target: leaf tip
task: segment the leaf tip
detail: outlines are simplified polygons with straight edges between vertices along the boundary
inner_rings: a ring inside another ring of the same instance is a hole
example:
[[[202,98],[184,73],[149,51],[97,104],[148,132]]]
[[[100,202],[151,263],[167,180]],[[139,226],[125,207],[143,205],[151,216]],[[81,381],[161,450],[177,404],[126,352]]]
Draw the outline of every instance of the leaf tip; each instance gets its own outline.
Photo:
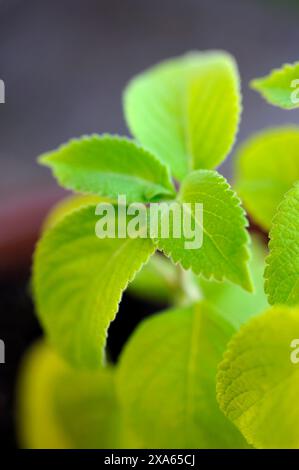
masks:
[[[41,165],[50,167],[52,165],[51,156],[51,152],[46,152],[48,153],[44,153],[37,157],[37,162]]]

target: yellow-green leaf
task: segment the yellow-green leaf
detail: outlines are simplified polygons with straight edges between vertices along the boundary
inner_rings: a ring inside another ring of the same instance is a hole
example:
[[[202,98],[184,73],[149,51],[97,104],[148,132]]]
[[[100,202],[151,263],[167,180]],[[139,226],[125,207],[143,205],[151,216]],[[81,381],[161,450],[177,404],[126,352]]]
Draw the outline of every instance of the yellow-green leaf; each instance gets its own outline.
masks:
[[[95,233],[96,218],[94,206],[87,206],[66,216],[51,229],[45,232],[38,244],[34,258],[33,277],[33,288],[38,316],[52,343],[68,361],[79,367],[96,368],[101,366],[108,326],[118,312],[118,305],[123,291],[155,249],[153,242],[147,238],[112,238],[98,239]]]
[[[217,394],[219,403],[223,412],[241,431],[250,444],[258,448],[299,448],[299,409],[297,405],[299,384],[299,364],[292,360],[292,353],[298,356],[292,345],[294,339],[299,337],[299,307],[276,306],[271,308],[264,314],[251,319],[231,340],[225,353],[223,361],[219,367],[217,382]]]
[[[284,64],[281,68],[272,70],[269,74],[263,77],[255,79],[251,81],[251,87],[257,91],[271,104],[284,109],[293,109],[299,107],[299,61],[292,64]]]
[[[228,341],[234,330],[205,302],[196,305],[167,311],[145,320],[137,329],[125,347],[121,357],[117,377],[117,391],[125,421],[140,438],[146,448],[235,448],[248,446],[237,430],[224,416],[219,409],[216,399],[216,368]]]
[[[43,341],[36,344],[26,355],[21,368],[17,391],[17,425],[20,444],[23,448],[37,449],[110,448],[116,448],[120,447],[121,431],[121,424],[118,403],[115,395],[114,370],[110,367],[94,372],[79,371],[71,368]]]
[[[51,152],[46,153],[39,158],[40,163],[50,167],[61,185],[78,192],[98,195],[106,197],[115,198],[120,194],[125,194],[129,202],[144,202],[174,197],[175,193],[168,170],[156,157],[133,142],[126,138],[106,135],[101,136],[94,135],[72,140],[68,143]]]
[[[278,207],[277,211],[273,219],[270,235],[269,249],[270,253],[266,260],[267,264],[265,271],[265,290],[270,304],[286,304],[293,305],[299,303],[299,183],[297,182],[285,195],[284,199]]]
[[[234,59],[228,53],[221,51],[192,52],[183,56],[163,62],[139,75],[130,82],[124,94],[124,108],[127,121],[132,134],[146,147],[155,153],[164,162],[169,165],[173,174],[177,179],[181,179],[192,169],[204,168],[211,169],[219,165],[225,158],[233,145],[238,127],[241,108],[238,71]]]
[[[52,228],[55,224],[61,220],[67,215],[76,210],[82,207],[90,205],[95,205],[101,202],[110,201],[106,198],[102,198],[98,196],[90,195],[72,195],[68,196],[61,200],[52,207],[46,217],[43,223],[43,231]]]
[[[254,136],[244,143],[237,151],[236,172],[235,176],[236,180],[236,188],[243,202],[246,209],[253,220],[263,228],[268,231],[271,225],[272,218],[278,205],[281,201],[284,194],[299,177],[299,128],[291,126],[266,130]]]
[[[252,287],[248,268],[249,252],[248,248],[249,238],[246,230],[247,222],[244,212],[240,205],[240,201],[225,179],[215,171],[209,170],[197,170],[187,176],[182,185],[179,196],[179,201],[183,204],[188,202],[191,206],[191,214],[193,222],[194,238],[196,233],[195,228],[203,234],[202,247],[192,249],[186,247],[187,236],[179,238],[171,237],[167,238],[159,237],[157,243],[159,248],[176,263],[180,263],[185,269],[191,268],[194,273],[203,275],[207,279],[211,278],[220,281],[227,279],[250,291]],[[199,217],[195,209],[195,203],[203,205],[203,218]]]

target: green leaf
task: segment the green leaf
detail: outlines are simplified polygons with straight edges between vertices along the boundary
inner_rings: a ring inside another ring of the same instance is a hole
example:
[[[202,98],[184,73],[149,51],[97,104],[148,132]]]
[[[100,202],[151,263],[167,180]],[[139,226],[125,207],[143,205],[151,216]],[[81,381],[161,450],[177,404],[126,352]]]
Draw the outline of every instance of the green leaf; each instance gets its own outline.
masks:
[[[192,157],[191,169],[212,169],[220,165],[227,156],[233,146],[238,128],[241,110],[238,69],[233,59],[229,54],[208,55],[194,74],[194,78],[190,82],[187,95],[187,122],[188,128],[187,132],[189,144],[188,149]]]
[[[239,79],[237,67],[233,58],[228,53],[220,51],[209,51],[204,53],[196,52],[163,62],[139,75],[131,81],[125,91],[124,98],[124,108],[127,121],[132,134],[144,145],[158,155],[162,161],[169,165],[174,176],[179,180],[183,179],[190,169],[206,168],[211,169],[219,165],[225,158],[233,145],[238,127],[241,106],[240,101]]]
[[[188,307],[170,310],[147,319],[136,330],[125,347],[121,357],[117,377],[117,391],[125,421],[143,441],[144,448],[213,448],[246,447],[244,439],[222,414],[217,404],[215,391],[216,369],[226,345],[233,331],[230,326],[205,303]]]
[[[114,371],[111,367],[94,372],[83,372],[68,367],[53,351],[45,342],[38,342],[27,354],[23,362],[17,388],[18,419],[17,423],[19,440],[22,447],[34,449],[53,448],[77,449],[92,448],[116,448],[120,447],[121,431],[119,409],[115,394]]]
[[[248,140],[237,152],[236,179],[236,188],[247,210],[257,224],[268,231],[270,227],[273,215],[284,194],[299,177],[299,168],[298,164],[299,154],[299,128],[294,126],[277,128],[264,131]]]
[[[203,243],[200,249],[187,249],[185,245],[186,237],[176,238],[158,238],[157,243],[159,248],[176,263],[178,262],[186,269],[191,268],[194,273],[203,275],[206,279],[213,278],[219,281],[227,279],[251,291],[251,282],[248,267],[248,246],[249,238],[246,230],[247,222],[238,198],[225,179],[215,171],[207,170],[197,170],[187,176],[182,185],[179,197],[180,203],[191,203],[192,219],[195,227],[203,230]],[[193,203],[203,203],[203,220],[198,219]]]
[[[299,183],[295,183],[294,187],[289,190],[280,204],[274,217],[270,233],[270,238],[269,247],[270,253],[266,260],[267,264],[265,271],[265,290],[270,304],[276,304],[278,303],[292,305],[299,303]]]
[[[89,137],[86,136],[77,140],[73,140],[54,151],[42,155],[39,159],[40,163],[50,167],[58,181],[62,186],[76,191],[114,198],[121,194],[126,194],[128,202],[143,202],[174,197],[174,189],[167,168],[157,159],[147,151],[138,146],[132,141],[125,138],[105,135],[101,136],[94,135]]]
[[[299,409],[297,405],[299,382],[299,367],[291,361],[292,348],[291,343],[294,338],[298,338],[299,328],[299,312],[298,307],[277,306],[270,309],[263,315],[253,318],[232,338],[219,369],[217,381],[217,394],[220,406],[225,414],[240,430],[251,444],[259,448],[299,448],[299,433],[298,429]]]
[[[253,237],[252,250],[253,255],[250,261],[250,271],[252,275],[254,288],[254,292],[250,293],[245,291],[238,286],[229,282],[224,282],[220,283],[215,281],[208,281],[202,278],[198,278],[198,282],[204,298],[210,302],[224,317],[229,322],[237,329],[250,318],[265,310],[268,306],[267,298],[264,291],[264,281],[263,277],[264,271],[266,250],[257,237]]]
[[[90,205],[95,205],[101,202],[110,201],[106,198],[102,198],[98,196],[90,195],[72,195],[64,198],[54,205],[50,210],[43,222],[42,230],[47,230],[53,227],[58,222],[75,210]]]
[[[299,107],[299,61],[292,64],[284,64],[281,68],[272,70],[269,75],[252,80],[250,84],[253,89],[257,91],[271,104],[284,109],[293,109]]]
[[[97,219],[94,206],[89,206],[72,213],[59,222],[49,231],[44,234],[39,243],[34,258],[33,285],[38,316],[52,343],[68,361],[79,367],[95,368],[100,366],[106,340],[107,328],[116,315],[122,292],[154,251],[154,244],[149,238],[112,238],[98,239],[95,234],[95,226]]]

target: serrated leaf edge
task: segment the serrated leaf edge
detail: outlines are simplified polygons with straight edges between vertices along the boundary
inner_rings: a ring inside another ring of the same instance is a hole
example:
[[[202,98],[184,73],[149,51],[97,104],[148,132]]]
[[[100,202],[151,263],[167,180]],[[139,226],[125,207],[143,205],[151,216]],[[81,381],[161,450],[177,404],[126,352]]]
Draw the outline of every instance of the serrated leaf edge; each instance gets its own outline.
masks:
[[[67,189],[84,194],[93,194],[104,197],[109,196],[100,190],[95,193],[94,191],[86,192],[86,189],[79,184],[71,185],[66,181],[64,177],[58,176],[58,172],[54,165],[59,164],[64,165],[58,161],[60,160],[53,158],[53,153],[63,151],[73,145],[79,145],[82,143],[92,142],[96,139],[98,141],[109,141],[124,142],[132,148],[138,148],[139,151],[155,162],[162,172],[165,172],[165,176],[167,179],[168,188],[154,182],[151,182],[159,188],[161,188],[161,192],[159,194],[161,198],[166,197],[172,198],[175,197],[175,189],[171,177],[169,166],[162,161],[152,152],[142,146],[133,139],[115,134],[110,134],[106,133],[101,135],[94,133],[89,135],[85,134],[78,138],[72,138],[60,145],[54,150],[41,154],[38,158],[38,163],[44,166],[50,167],[58,184],[61,185]],[[145,179],[134,176],[131,176],[132,179],[141,181],[147,184],[149,181]],[[113,173],[105,172],[109,177],[109,174],[113,175]],[[130,175],[126,175],[126,178],[130,178]],[[117,175],[123,176],[122,172]]]
[[[279,219],[281,212],[284,208],[284,204],[287,202],[288,198],[294,191],[294,190],[299,188],[299,181],[296,181],[291,187],[284,195],[283,198],[279,204],[275,213],[272,219],[271,228],[269,232],[269,241],[268,245],[269,253],[265,260],[264,281],[264,289],[268,299],[269,305],[275,305],[274,297],[274,293],[270,293],[270,281],[271,275],[270,271],[272,262],[276,257],[279,249],[275,247],[275,236],[277,228],[278,228],[277,219]]]
[[[244,208],[242,207],[242,203],[236,192],[232,188],[226,179],[221,175],[217,174],[218,178],[225,190],[230,196],[230,198],[234,203],[233,207],[238,208],[240,214],[240,226],[244,231],[246,235],[245,236],[244,242],[241,246],[244,250],[245,257],[242,263],[246,270],[248,276],[249,282],[246,286],[242,284],[239,285],[249,291],[252,291],[252,285],[249,268],[248,267],[248,262],[250,259],[250,253],[249,248],[250,238],[248,233],[246,229],[249,225]],[[220,282],[226,280],[229,282],[234,283],[224,275],[220,276],[214,273],[208,273],[201,270],[194,270],[189,262],[182,261],[170,250],[166,250],[159,246],[159,240],[155,240],[155,242],[159,248],[166,256],[170,258],[175,265],[180,265],[186,270],[191,270],[194,274],[203,276],[207,280],[214,280]],[[195,171],[206,172],[213,171],[215,170],[197,170]],[[243,221],[243,226],[241,223]]]
[[[260,93],[267,103],[282,109],[286,109],[291,110],[297,108],[299,105],[289,106],[282,106],[277,103],[274,103],[267,95],[263,82],[267,80],[270,82],[276,78],[283,77],[285,72],[298,66],[299,66],[299,61],[292,63],[285,63],[280,67],[275,68],[271,70],[268,74],[257,78],[252,79],[249,83],[250,88]]]
[[[44,249],[43,244],[52,234],[56,229],[68,224],[68,219],[73,216],[75,212],[82,212],[96,206],[91,204],[83,207],[76,208],[53,226],[46,230],[43,235],[38,241],[34,252],[33,259],[32,269],[31,284],[37,310],[39,312],[39,308],[37,300],[36,288],[36,284],[41,277],[41,274],[37,275],[37,264],[36,259]],[[128,279],[124,283],[120,284],[119,295],[117,298],[111,311],[115,312],[111,320],[110,320],[105,328],[104,333],[99,333],[99,338],[102,340],[103,348],[101,353],[103,362],[98,364],[98,368],[106,364],[105,354],[106,342],[108,334],[108,329],[110,325],[115,319],[118,312],[121,299],[124,292],[135,277],[142,268],[148,261],[155,251],[155,245],[153,242],[153,249],[143,261],[138,269],[134,271]],[[69,358],[63,355],[63,354],[56,344],[55,348],[60,354],[63,357],[69,362]],[[43,327],[47,332],[47,329],[40,315],[37,315]],[[125,240],[134,242],[134,239],[129,238]]]

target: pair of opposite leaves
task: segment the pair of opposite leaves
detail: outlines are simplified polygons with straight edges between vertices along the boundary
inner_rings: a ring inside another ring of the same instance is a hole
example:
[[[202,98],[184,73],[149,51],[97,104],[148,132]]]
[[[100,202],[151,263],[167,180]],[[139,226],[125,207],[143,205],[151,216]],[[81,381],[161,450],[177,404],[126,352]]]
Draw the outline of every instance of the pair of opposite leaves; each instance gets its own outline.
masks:
[[[132,141],[109,136],[85,138],[73,141],[57,150],[41,157],[41,162],[51,167],[56,177],[63,186],[77,191],[115,199],[120,194],[125,194],[128,202],[172,201],[176,196],[178,201],[203,203],[203,247],[199,250],[184,250],[184,239],[97,239],[94,233],[96,218],[94,205],[74,212],[45,232],[36,249],[33,274],[33,285],[38,314],[51,341],[66,359],[80,367],[96,368],[100,365],[109,324],[114,319],[123,290],[157,248],[187,269],[191,268],[194,273],[220,280],[227,279],[250,290],[251,284],[248,268],[248,237],[246,229],[247,222],[239,200],[224,178],[212,169],[225,158],[234,141],[240,115],[240,97],[238,73],[232,56],[221,52],[190,54],[155,67],[132,81],[125,92],[125,112],[131,132],[148,150],[143,149]],[[183,181],[178,196],[175,192],[169,169],[174,177]]]
[[[271,223],[268,214],[274,214],[276,203],[278,203],[285,191],[296,178],[299,131],[293,127],[268,131],[251,140],[240,152],[237,186],[243,197],[245,205],[256,220],[268,228]],[[52,256],[57,268],[49,279],[50,283],[56,280],[62,295],[68,292],[63,289],[68,271],[72,277],[72,282],[69,283],[69,301],[73,300],[76,306],[77,295],[84,294],[90,278],[82,275],[83,272],[98,272],[98,275],[105,282],[103,267],[108,266],[117,244],[119,247],[124,241],[112,240],[108,243],[99,242],[93,235],[94,208],[86,209],[81,214],[73,214],[74,219],[66,219],[60,231],[52,233],[47,249],[51,257],[40,257],[41,263],[47,260],[44,267],[42,264],[41,269],[52,270],[51,264],[49,264]],[[275,216],[271,233],[270,256],[266,270],[266,289],[270,303],[297,303],[298,296],[298,244],[296,234],[298,233],[298,186],[296,185],[287,193]],[[182,192],[184,194],[185,183],[191,192],[194,186],[197,191],[195,201],[204,201],[207,214],[204,219],[211,234],[218,236],[218,227],[215,225],[215,191],[218,190],[216,183],[221,178],[209,172],[200,171],[189,175],[183,183]],[[128,248],[128,254],[132,254],[132,260],[137,260],[136,270],[140,268],[137,254],[147,260],[148,252],[151,253],[155,248],[150,240],[131,240],[128,244],[133,247],[132,251]],[[53,296],[53,313],[60,318],[60,304],[64,304],[64,299],[55,297],[58,295],[55,285],[48,286],[41,277],[41,288],[44,288],[45,298],[43,292],[41,302],[47,299],[47,292]],[[91,304],[91,309],[94,305],[95,315],[100,322],[101,315],[98,313],[105,310],[105,302],[111,300],[111,288],[106,297],[104,291],[101,292],[100,304]],[[204,264],[201,257],[197,253],[192,267],[196,272],[203,272]],[[79,246],[82,251],[85,246],[87,252],[81,251],[81,260],[77,258],[78,268],[76,269],[74,253]],[[182,248],[180,251],[181,258],[176,258],[184,263],[184,255],[194,255],[192,251],[186,253]],[[90,244],[85,236],[85,245],[80,242],[85,233],[90,233]],[[79,291],[73,290],[75,286],[75,274],[77,273]],[[69,321],[71,325],[73,312],[73,304],[71,304]],[[100,258],[100,248],[103,247],[106,258]],[[112,316],[116,312],[118,296],[113,307]],[[214,258],[213,268],[217,269],[218,258]],[[108,325],[111,318],[105,318],[104,330]],[[219,215],[223,214],[224,204],[219,206]],[[88,266],[88,259],[95,263],[93,268]],[[56,248],[60,248],[60,259],[57,258]],[[119,257],[120,267],[126,260]],[[219,184],[219,199],[222,199],[221,188]],[[63,242],[70,248],[62,250]],[[101,285],[96,279],[95,290]],[[57,323],[58,328],[64,328],[64,324]],[[162,240],[159,247],[166,248]],[[200,199],[206,189],[205,199]],[[110,266],[113,271],[116,265],[112,263]],[[126,274],[124,276],[124,282],[127,283]],[[83,225],[83,218],[88,223]],[[281,167],[284,166],[284,172],[281,172]],[[124,252],[124,258],[127,256],[127,251]],[[92,302],[95,296],[91,293]],[[95,361],[97,361],[99,356],[96,354]],[[214,210],[214,218],[210,216]],[[202,247],[201,253],[206,254]],[[211,260],[211,254],[206,259]],[[45,312],[46,317],[49,311],[48,309]],[[61,332],[62,337],[65,334],[63,330]],[[233,240],[233,231],[230,232]],[[190,198],[185,198],[190,203]],[[95,344],[95,350],[99,345]],[[214,187],[211,183],[214,180]],[[94,323],[90,326],[93,329]],[[142,248],[146,248],[143,253]],[[61,272],[61,277],[57,275]]]

